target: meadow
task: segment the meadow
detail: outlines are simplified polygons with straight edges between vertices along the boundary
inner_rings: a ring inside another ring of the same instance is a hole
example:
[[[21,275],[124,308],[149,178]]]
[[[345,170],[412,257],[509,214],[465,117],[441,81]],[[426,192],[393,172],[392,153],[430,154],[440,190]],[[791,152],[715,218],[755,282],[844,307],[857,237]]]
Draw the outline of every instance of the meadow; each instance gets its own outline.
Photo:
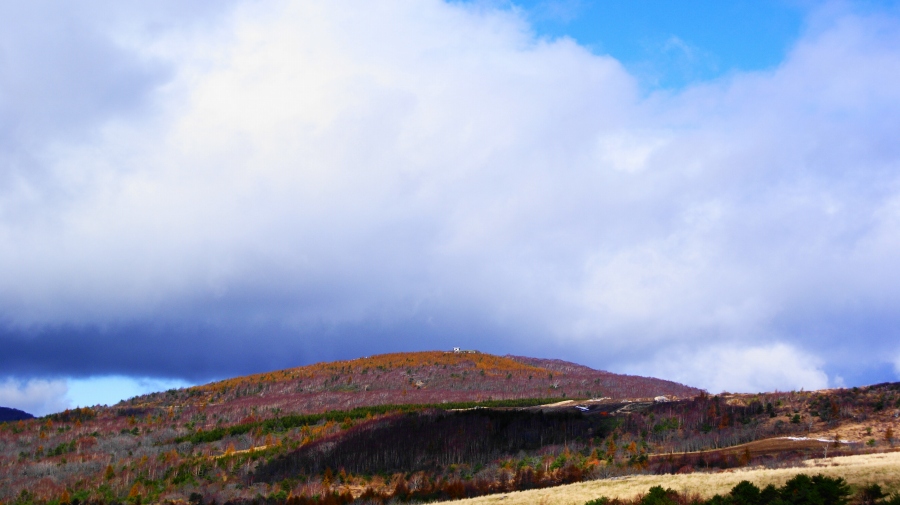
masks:
[[[797,467],[772,469],[760,467],[742,468],[711,473],[699,472],[684,474],[644,475],[589,481],[549,488],[491,495],[468,499],[440,502],[455,505],[531,505],[536,504],[559,505],[583,505],[588,501],[601,497],[625,499],[632,499],[646,493],[651,487],[658,486],[674,489],[682,494],[708,498],[716,494],[725,495],[739,482],[747,480],[762,488],[769,484],[780,486],[798,474],[816,475],[821,474],[830,477],[840,477],[856,488],[876,483],[889,492],[900,492],[900,452],[884,452],[872,454],[845,456],[804,460]]]

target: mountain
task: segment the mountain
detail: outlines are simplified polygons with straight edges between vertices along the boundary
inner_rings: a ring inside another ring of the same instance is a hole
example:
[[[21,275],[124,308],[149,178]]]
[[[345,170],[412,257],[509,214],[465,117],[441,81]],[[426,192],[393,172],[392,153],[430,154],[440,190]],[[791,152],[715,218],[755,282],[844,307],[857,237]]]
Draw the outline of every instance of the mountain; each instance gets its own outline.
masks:
[[[660,379],[611,373],[564,361],[514,356],[497,356],[485,353],[429,351],[423,352],[387,354],[343,361],[325,363],[229,379],[191,388],[157,393],[134,398],[126,403],[133,408],[152,408],[203,404],[210,411],[230,419],[242,418],[248,409],[276,409],[280,412],[301,412],[309,414],[379,405],[511,400],[535,398],[599,398],[624,399],[651,398],[664,395],[674,398],[692,397],[700,393],[699,389]]]
[[[339,501],[328,501],[338,482],[359,494],[366,488],[382,494],[372,504],[402,497],[402,488],[420,478],[437,479],[434,497],[456,496],[471,476],[497,475],[496,460],[525,456],[533,467],[562,448],[583,451],[588,440],[605,440],[620,424],[618,411],[629,405],[653,405],[655,397],[664,396],[674,404],[704,394],[699,389],[660,379],[616,374],[558,360],[468,352],[431,351],[387,354],[312,365],[228,379],[194,387],[137,396],[111,407],[80,408],[18,423],[0,425],[0,503],[130,503],[213,502],[250,503],[260,495],[282,504],[294,492],[294,505],[321,501],[301,501],[296,497],[319,495],[327,504],[353,501],[346,492]],[[547,463],[548,473],[534,477],[542,485],[577,480],[585,473],[567,464],[564,471]],[[591,405],[592,415],[576,408],[573,400]]]
[[[35,417],[33,415],[17,409],[4,407],[0,407],[0,422],[16,421],[23,420],[33,419]]]
[[[358,504],[420,502],[513,491],[577,481],[645,473],[667,474],[748,466],[801,466],[811,457],[892,450],[900,429],[900,383],[837,390],[711,395],[692,387],[658,379],[614,374],[559,360],[465,352],[431,352],[389,354],[313,365],[229,379],[195,387],[135,397],[111,407],[82,408],[0,426],[0,502],[37,505],[123,503],[271,505]]]

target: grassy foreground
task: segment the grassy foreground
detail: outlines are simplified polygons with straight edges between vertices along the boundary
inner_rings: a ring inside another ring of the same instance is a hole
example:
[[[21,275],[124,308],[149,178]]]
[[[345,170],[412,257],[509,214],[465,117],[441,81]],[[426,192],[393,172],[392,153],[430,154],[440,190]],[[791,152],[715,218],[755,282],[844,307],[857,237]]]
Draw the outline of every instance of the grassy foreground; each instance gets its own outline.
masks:
[[[492,495],[469,499],[446,502],[455,505],[485,505],[489,504],[520,505],[542,504],[551,505],[581,505],[590,500],[603,496],[610,498],[630,499],[647,492],[653,486],[671,488],[684,494],[693,495],[709,498],[716,494],[727,494],[739,481],[747,480],[761,487],[770,484],[781,486],[795,475],[803,473],[810,475],[820,474],[831,477],[841,477],[854,487],[878,483],[887,492],[900,492],[900,452],[885,453],[807,460],[800,466],[792,468],[772,469],[757,468],[733,470],[715,473],[699,473],[668,475],[646,475],[591,481],[550,488]]]

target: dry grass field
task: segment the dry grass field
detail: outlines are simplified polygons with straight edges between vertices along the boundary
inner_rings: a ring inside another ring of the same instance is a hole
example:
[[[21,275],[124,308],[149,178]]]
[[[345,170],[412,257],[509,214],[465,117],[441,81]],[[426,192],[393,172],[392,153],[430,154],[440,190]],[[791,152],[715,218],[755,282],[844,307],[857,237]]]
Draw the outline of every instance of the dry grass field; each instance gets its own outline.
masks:
[[[558,505],[583,505],[586,501],[602,496],[624,498],[631,498],[644,493],[652,486],[668,487],[683,493],[700,495],[705,498],[729,492],[739,481],[748,480],[761,487],[770,484],[780,486],[798,473],[821,474],[832,477],[842,477],[853,485],[864,485],[876,483],[889,492],[900,492],[900,452],[885,453],[807,460],[799,467],[778,469],[753,468],[711,473],[699,473],[672,475],[650,475],[592,481],[550,488],[485,496],[471,499],[443,502],[455,505],[531,505],[535,504]]]

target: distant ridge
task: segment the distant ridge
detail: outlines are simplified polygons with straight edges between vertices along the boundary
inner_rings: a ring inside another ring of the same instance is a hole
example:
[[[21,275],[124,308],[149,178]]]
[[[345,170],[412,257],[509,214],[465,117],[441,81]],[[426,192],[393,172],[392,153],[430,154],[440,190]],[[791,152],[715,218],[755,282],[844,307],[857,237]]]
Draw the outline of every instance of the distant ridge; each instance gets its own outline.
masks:
[[[0,407],[0,422],[4,422],[24,420],[33,419],[34,416],[26,412],[17,409],[4,407]]]
[[[386,354],[312,365],[233,378],[185,389],[149,394],[123,402],[120,406],[134,408],[164,408],[191,405],[204,405],[221,416],[263,408],[275,408],[282,412],[294,412],[308,414],[378,405],[417,404],[436,404],[458,402],[513,400],[533,398],[584,399],[592,398],[633,399],[657,397],[689,398],[701,393],[700,389],[660,379],[612,373],[565,361],[517,356],[499,356],[473,351],[430,351]]]

